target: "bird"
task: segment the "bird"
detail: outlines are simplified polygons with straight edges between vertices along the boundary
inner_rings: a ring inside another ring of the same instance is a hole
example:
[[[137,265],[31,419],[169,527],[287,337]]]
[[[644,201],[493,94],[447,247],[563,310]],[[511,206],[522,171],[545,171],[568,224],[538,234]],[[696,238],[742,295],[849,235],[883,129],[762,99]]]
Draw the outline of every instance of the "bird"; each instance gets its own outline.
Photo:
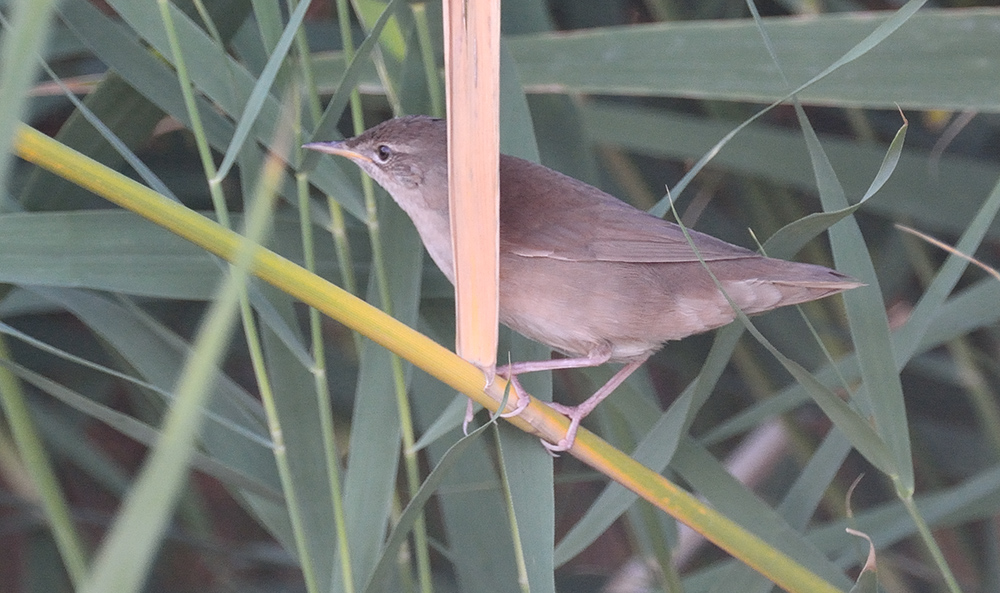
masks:
[[[516,378],[521,373],[597,366],[611,362],[625,365],[603,386],[579,405],[548,404],[571,420],[566,435],[556,443],[542,442],[552,453],[571,449],[581,421],[665,343],[724,326],[736,318],[736,311],[712,278],[713,274],[737,308],[749,315],[819,299],[863,285],[854,278],[823,266],[771,258],[700,232],[688,230],[690,242],[679,225],[644,212],[595,187],[544,166],[502,153],[499,160],[500,199],[499,228],[499,319],[506,327],[563,354],[563,358],[511,363],[496,370],[511,381],[518,396],[517,414],[530,402]],[[387,120],[346,141],[305,143],[304,148],[349,158],[384,189],[412,220],[430,257],[453,285],[455,278],[449,212],[446,120],[415,114]]]

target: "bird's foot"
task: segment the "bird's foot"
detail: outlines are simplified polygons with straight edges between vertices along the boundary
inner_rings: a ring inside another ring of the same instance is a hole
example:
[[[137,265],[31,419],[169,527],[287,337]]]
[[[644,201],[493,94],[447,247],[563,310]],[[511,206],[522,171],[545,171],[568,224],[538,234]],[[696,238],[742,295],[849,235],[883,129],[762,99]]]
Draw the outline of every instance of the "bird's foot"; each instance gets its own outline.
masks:
[[[512,373],[511,365],[504,365],[496,369],[496,374],[502,377],[508,381],[510,393],[516,398],[516,403],[513,409],[507,412],[502,412],[498,415],[502,418],[508,418],[518,416],[527,408],[530,403],[530,397],[518,380],[516,374]]]
[[[514,408],[510,412],[500,412],[500,418],[508,418],[518,416],[527,408],[530,403],[530,397],[520,384],[516,375],[510,374],[509,366],[505,366],[498,369],[496,373],[506,378],[510,385],[510,391],[516,398],[516,403]]]
[[[511,418],[519,415],[527,408],[530,403],[530,398],[526,394],[520,395],[515,406],[511,411],[499,413],[500,418]]]
[[[472,420],[474,415],[474,402],[470,397],[467,402],[466,412],[464,418],[462,425],[463,434],[466,436],[469,434],[468,427]]]
[[[531,398],[521,386],[515,374],[508,376],[505,372],[508,367],[500,367],[497,373],[507,379],[510,383],[510,393],[513,393],[516,400],[513,410],[499,413],[500,418],[511,418],[519,415],[527,408],[530,403]],[[472,420],[474,415],[473,399],[469,399],[467,404],[466,411],[462,426],[463,434],[468,436],[468,427]]]
[[[570,424],[565,436],[554,444],[542,439],[541,443],[553,457],[558,457],[558,453],[571,449],[575,441],[576,435],[582,420],[591,411],[580,406],[567,406],[553,402],[546,402],[549,406],[558,412],[566,416],[570,419]]]

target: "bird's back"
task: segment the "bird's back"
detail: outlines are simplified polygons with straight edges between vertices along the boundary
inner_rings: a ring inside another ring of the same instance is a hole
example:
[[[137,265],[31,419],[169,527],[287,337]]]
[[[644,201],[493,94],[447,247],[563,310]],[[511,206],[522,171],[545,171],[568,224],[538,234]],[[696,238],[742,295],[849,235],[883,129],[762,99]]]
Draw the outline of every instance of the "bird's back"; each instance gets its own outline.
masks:
[[[501,193],[501,317],[504,323],[523,334],[566,353],[581,356],[608,349],[615,360],[623,361],[645,357],[666,342],[728,324],[736,314],[698,259],[679,226],[647,214],[591,186],[541,166],[514,157],[502,156],[500,171]],[[701,256],[735,304],[748,315],[821,298],[860,285],[851,278],[825,267],[768,258],[702,233],[688,231]],[[557,187],[561,190],[543,195],[542,187]]]

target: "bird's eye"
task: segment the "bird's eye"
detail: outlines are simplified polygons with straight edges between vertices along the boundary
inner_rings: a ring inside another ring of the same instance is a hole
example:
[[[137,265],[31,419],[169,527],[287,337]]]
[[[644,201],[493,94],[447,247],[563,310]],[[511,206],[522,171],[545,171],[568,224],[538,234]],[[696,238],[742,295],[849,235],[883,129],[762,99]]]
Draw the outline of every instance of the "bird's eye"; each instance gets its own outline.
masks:
[[[392,154],[392,149],[388,146],[383,144],[378,146],[376,150],[376,155],[379,161],[383,162],[387,162]]]

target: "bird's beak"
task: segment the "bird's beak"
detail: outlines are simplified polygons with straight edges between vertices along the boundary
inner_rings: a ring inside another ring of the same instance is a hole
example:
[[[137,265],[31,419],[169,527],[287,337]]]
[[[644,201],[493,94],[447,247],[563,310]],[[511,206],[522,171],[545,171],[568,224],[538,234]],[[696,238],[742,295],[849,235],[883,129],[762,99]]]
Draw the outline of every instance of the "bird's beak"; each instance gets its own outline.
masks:
[[[371,162],[371,159],[365,155],[344,146],[345,142],[314,142],[303,145],[303,148],[314,150],[321,152],[345,157],[355,161],[362,161]]]

